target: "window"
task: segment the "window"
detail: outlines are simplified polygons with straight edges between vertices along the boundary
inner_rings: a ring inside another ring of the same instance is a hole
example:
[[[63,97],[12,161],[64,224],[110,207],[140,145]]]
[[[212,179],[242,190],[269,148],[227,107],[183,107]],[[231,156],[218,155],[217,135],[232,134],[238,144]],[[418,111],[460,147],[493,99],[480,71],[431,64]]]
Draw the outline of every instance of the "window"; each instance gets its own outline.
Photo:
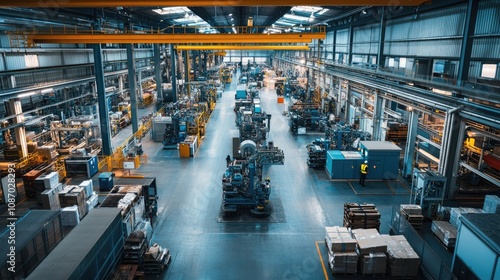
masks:
[[[394,67],[394,62],[395,62],[394,58],[389,58],[388,67]]]
[[[25,63],[27,68],[38,67],[39,67],[38,55],[34,54],[36,55],[25,55]]]
[[[496,76],[497,65],[495,64],[483,64],[482,66],[481,77],[488,78],[495,78]]]
[[[399,68],[406,68],[407,59],[403,57],[402,56],[399,60]]]

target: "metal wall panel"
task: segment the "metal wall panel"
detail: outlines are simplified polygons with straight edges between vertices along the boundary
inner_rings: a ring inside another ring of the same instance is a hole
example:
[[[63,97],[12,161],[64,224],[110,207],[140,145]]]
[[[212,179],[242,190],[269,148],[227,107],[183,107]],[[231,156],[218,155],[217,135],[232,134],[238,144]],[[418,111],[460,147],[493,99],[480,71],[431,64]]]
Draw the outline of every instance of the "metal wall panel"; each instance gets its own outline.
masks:
[[[354,27],[354,31],[353,43],[378,41],[380,32],[379,24],[369,24],[371,25],[367,25],[359,27]]]
[[[54,53],[50,53],[46,52],[48,53],[39,53],[38,55],[39,67],[40,67],[61,66],[62,64],[61,55],[62,54],[58,52]]]
[[[25,59],[24,57],[24,53],[7,53],[5,54],[6,58],[7,69],[5,70],[12,70],[25,69],[26,67]]]
[[[479,61],[472,61],[470,62],[469,71],[469,78],[473,78],[480,77],[481,73],[482,63]]]
[[[335,50],[336,53],[347,53],[348,51],[348,38],[349,33],[348,29],[344,29],[342,30],[338,30],[337,33],[336,43]]]
[[[446,58],[450,57],[457,58],[460,53],[461,44],[461,40],[433,40],[429,41],[401,42],[385,43],[385,54],[389,56],[409,56],[432,57],[441,57]]]
[[[63,60],[65,65],[79,64],[90,63],[89,58],[88,52],[63,52]]]
[[[500,4],[498,0],[483,0],[479,2],[479,8],[477,17],[475,30],[475,34],[500,34]]]
[[[3,48],[10,48],[10,38],[6,35],[0,35],[0,47]]]
[[[488,58],[498,60],[500,59],[500,37],[495,37],[497,38],[480,38],[474,39],[472,50],[472,58]]]
[[[414,15],[387,21],[385,39],[386,41],[393,40],[413,39],[434,37],[455,36],[461,36],[463,32],[464,26],[466,7],[465,3],[447,8],[424,13],[418,13]]]
[[[376,55],[378,51],[378,44],[376,43],[355,43],[357,44],[353,44],[353,53],[362,54],[369,54]]]

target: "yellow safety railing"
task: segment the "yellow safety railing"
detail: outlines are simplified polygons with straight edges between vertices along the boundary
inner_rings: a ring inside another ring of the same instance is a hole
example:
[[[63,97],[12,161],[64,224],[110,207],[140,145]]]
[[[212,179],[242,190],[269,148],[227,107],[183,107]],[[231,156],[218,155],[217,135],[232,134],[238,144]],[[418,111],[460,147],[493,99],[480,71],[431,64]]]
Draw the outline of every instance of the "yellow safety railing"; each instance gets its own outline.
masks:
[[[19,170],[29,165],[34,165],[38,163],[38,153],[36,152],[34,152],[29,154],[25,157],[20,159],[18,163],[16,163],[16,169]]]
[[[61,179],[66,177],[66,173],[65,164],[64,158],[59,158],[58,160],[54,162],[54,171],[58,172],[59,178]]]

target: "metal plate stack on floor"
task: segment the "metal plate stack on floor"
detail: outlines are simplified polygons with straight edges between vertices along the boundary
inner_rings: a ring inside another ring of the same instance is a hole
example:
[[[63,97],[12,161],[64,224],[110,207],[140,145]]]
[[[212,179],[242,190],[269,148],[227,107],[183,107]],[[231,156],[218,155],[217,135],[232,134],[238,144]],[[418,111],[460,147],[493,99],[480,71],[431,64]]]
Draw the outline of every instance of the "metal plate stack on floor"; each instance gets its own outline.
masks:
[[[386,254],[387,250],[387,246],[385,241],[376,229],[352,229],[352,235],[355,239],[357,243],[357,251],[360,258],[359,267],[360,273],[364,276],[385,276],[386,270],[387,258]]]
[[[137,264],[139,269],[142,269],[144,260],[144,256],[147,250],[147,244],[144,232],[140,231],[133,231],[125,241],[123,253],[122,264]]]
[[[353,239],[348,228],[335,226],[333,227],[325,227],[326,235],[325,240],[328,250],[329,259],[328,262],[331,270],[334,275],[355,275],[357,271],[358,256],[356,252],[356,240]]]
[[[374,228],[378,231],[380,227],[380,218],[381,216],[378,210],[374,204],[367,204],[349,203],[345,203],[344,206],[344,226],[353,229],[363,228],[365,229],[370,228]]]
[[[169,264],[171,259],[171,255],[169,249],[160,247],[158,244],[154,244],[154,245],[150,247],[144,258],[144,272],[147,274],[160,274]]]
[[[449,250],[453,249],[455,246],[457,234],[457,230],[453,225],[448,222],[444,221],[433,221],[432,224],[431,229],[432,231],[445,247]]]
[[[401,204],[400,208],[400,212],[402,216],[403,217],[407,220],[418,233],[422,233],[423,222],[424,218],[422,214],[422,210],[420,206],[419,205],[409,204]]]

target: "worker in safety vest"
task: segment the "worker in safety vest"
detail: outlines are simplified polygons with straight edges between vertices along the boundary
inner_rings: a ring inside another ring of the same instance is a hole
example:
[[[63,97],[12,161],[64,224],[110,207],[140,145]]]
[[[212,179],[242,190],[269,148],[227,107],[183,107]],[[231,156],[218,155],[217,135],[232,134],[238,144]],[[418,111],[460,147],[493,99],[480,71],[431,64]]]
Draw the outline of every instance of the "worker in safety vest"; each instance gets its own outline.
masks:
[[[366,160],[361,164],[360,169],[361,176],[360,177],[359,184],[364,187],[365,184],[365,180],[368,173],[368,161]]]
[[[228,168],[232,160],[231,159],[230,155],[227,155],[226,160],[227,166]]]

